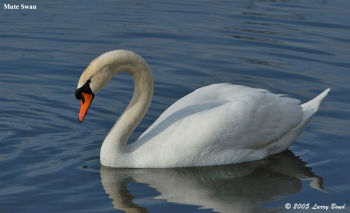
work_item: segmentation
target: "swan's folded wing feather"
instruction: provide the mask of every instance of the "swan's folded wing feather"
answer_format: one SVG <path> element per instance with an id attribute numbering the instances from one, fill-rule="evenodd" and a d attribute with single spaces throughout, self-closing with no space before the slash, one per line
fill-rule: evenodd
<path id="1" fill-rule="evenodd" d="M 228 147 L 247 149 L 260 149 L 272 143 L 287 133 L 300 123 L 302 119 L 302 110 L 299 105 L 299 101 L 294 99 L 278 96 L 271 93 L 264 92 L 259 94 L 244 97 L 236 101 L 229 102 L 214 110 L 211 113 L 213 117 L 213 125 L 207 127 L 217 132 L 217 143 L 211 144 L 213 145 L 220 144 L 221 149 L 223 144 Z"/>
<path id="2" fill-rule="evenodd" d="M 229 84 L 218 84 L 200 88 L 179 100 L 166 110 L 146 132 L 140 138 L 142 142 L 159 135 L 163 144 L 172 143 L 175 149 L 177 142 L 180 147 L 187 142 L 186 147 L 192 146 L 196 149 L 234 148 L 249 149 L 259 149 L 278 139 L 300 123 L 302 119 L 302 111 L 298 100 L 274 94 L 264 90 Z M 172 141 L 175 137 L 179 142 Z"/>
<path id="3" fill-rule="evenodd" d="M 166 109 L 156 120 L 140 137 L 140 138 L 147 134 L 149 132 L 156 126 L 164 120 L 166 119 L 175 113 L 179 111 L 183 110 L 188 107 L 193 108 L 196 106 L 204 104 L 205 105 L 206 105 L 208 101 L 216 102 L 220 102 L 221 97 L 220 95 L 220 91 L 223 88 L 230 86 L 234 86 L 233 85 L 225 83 L 222 83 L 218 84 L 214 84 L 207 86 L 199 88 L 178 100 Z"/>

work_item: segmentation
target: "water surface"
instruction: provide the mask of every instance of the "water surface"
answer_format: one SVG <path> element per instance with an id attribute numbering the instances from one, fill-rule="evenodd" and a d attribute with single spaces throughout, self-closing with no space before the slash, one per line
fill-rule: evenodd
<path id="1" fill-rule="evenodd" d="M 350 205 L 349 171 L 350 81 L 350 23 L 350 4 L 347 0 L 269 1 L 155 1 L 49 1 L 38 0 L 31 2 L 39 7 L 36 11 L 1 11 L 0 30 L 0 212 L 118 212 L 122 211 L 155 212 L 284 212 L 286 203 L 305 203 L 327 205 L 333 203 Z M 244 164 L 201 168 L 151 170 L 111 169 L 99 166 L 99 147 L 110 128 L 126 106 L 132 95 L 132 79 L 126 73 L 116 77 L 96 97 L 84 123 L 78 123 L 77 119 L 80 103 L 73 97 L 78 78 L 88 63 L 100 54 L 113 49 L 126 49 L 135 51 L 144 57 L 152 68 L 155 80 L 155 89 L 153 101 L 144 119 L 131 137 L 130 142 L 134 141 L 171 103 L 199 87 L 214 83 L 225 82 L 267 89 L 276 93 L 288 94 L 305 102 L 329 86 L 333 89 L 310 124 L 287 152 L 266 160 Z M 349 207 L 342 212 L 350 212 Z M 303 210 L 290 210 L 295 213 Z"/>

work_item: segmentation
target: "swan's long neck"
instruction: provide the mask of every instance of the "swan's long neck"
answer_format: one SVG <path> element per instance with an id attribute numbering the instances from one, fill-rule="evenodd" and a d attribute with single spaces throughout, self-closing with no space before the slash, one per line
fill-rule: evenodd
<path id="1" fill-rule="evenodd" d="M 102 165 L 107 165 L 110 163 L 116 165 L 116 162 L 109 162 L 118 155 L 126 154 L 128 152 L 127 143 L 129 137 L 141 120 L 149 107 L 153 93 L 153 78 L 151 70 L 145 61 L 140 57 L 129 57 L 128 60 L 120 61 L 111 66 L 112 76 L 123 71 L 127 72 L 134 78 L 134 91 L 133 96 L 129 104 L 123 113 L 117 121 L 105 139 L 101 148 L 101 161 L 105 161 Z"/>

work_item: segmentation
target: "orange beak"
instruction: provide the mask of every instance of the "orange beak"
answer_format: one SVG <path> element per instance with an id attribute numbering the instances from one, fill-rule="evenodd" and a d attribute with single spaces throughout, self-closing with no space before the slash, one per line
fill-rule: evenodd
<path id="1" fill-rule="evenodd" d="M 80 122 L 82 122 L 90 106 L 93 99 L 94 95 L 82 92 L 81 102 L 81 106 L 79 114 L 79 118 L 78 118 Z"/>

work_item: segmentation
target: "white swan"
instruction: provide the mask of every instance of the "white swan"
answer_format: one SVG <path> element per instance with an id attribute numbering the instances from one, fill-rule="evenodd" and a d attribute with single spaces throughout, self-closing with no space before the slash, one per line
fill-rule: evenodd
<path id="1" fill-rule="evenodd" d="M 102 54 L 91 62 L 80 77 L 75 95 L 77 99 L 81 99 L 81 107 L 78 120 L 83 120 L 94 96 L 101 90 L 112 77 L 120 72 L 128 72 L 134 78 L 134 92 L 133 97 L 125 111 L 120 117 L 104 140 L 100 153 L 100 160 L 102 165 L 110 167 L 154 168 L 202 166 L 229 164 L 262 159 L 272 154 L 278 153 L 287 149 L 299 135 L 312 116 L 318 109 L 322 100 L 328 93 L 330 89 L 326 90 L 314 99 L 299 106 L 300 101 L 280 95 L 273 94 L 266 90 L 222 83 L 210 85 L 200 88 L 180 99 L 168 108 L 134 143 L 127 145 L 128 138 L 139 123 L 149 106 L 153 93 L 153 78 L 151 70 L 148 65 L 142 57 L 130 51 L 122 50 L 116 50 Z"/>

